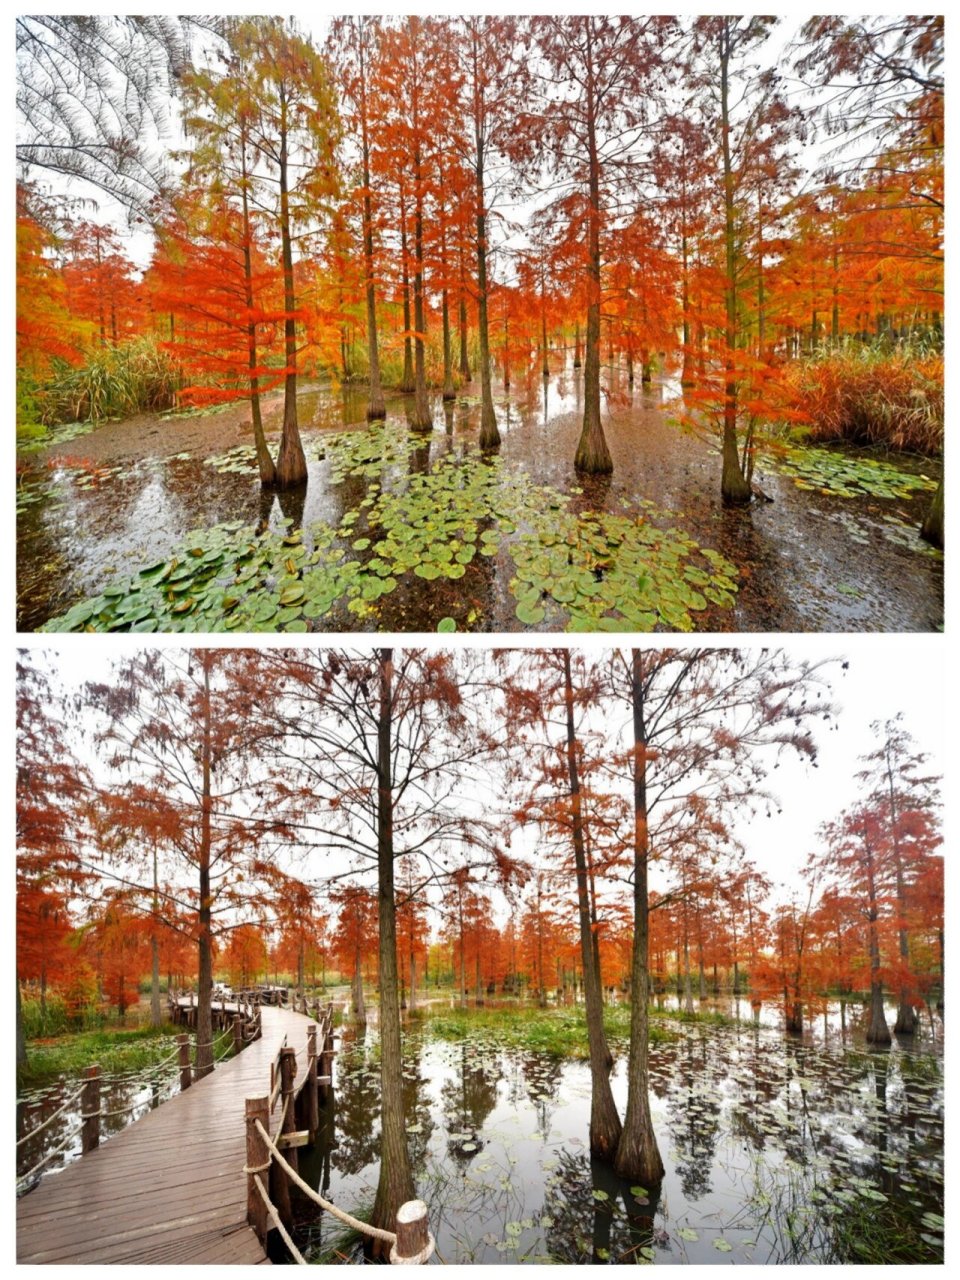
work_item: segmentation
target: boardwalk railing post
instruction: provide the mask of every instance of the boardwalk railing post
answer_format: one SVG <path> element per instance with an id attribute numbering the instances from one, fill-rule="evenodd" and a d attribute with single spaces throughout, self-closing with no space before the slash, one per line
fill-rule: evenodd
<path id="1" fill-rule="evenodd" d="M 243 1021 L 240 1014 L 235 1014 L 232 1020 L 234 1050 L 236 1054 L 240 1053 L 244 1045 L 243 1026 Z"/>
<path id="2" fill-rule="evenodd" d="M 284 1046 L 280 1052 L 280 1064 L 282 1119 L 279 1134 L 294 1133 L 296 1129 L 294 1090 L 296 1071 L 296 1052 L 291 1046 Z M 292 1223 L 292 1212 L 290 1196 L 290 1183 L 286 1173 L 275 1161 L 271 1168 L 270 1196 L 285 1226 L 289 1227 Z M 284 1158 L 294 1171 L 298 1171 L 297 1149 L 291 1147 L 284 1150 Z M 282 1145 L 277 1138 L 277 1146 Z"/>
<path id="3" fill-rule="evenodd" d="M 101 1070 L 99 1064 L 93 1064 L 86 1069 L 81 1101 L 82 1127 L 82 1153 L 85 1154 L 99 1146 L 100 1132 L 101 1086 Z"/>
<path id="4" fill-rule="evenodd" d="M 325 1101 L 329 1096 L 332 1089 L 332 1075 L 334 1051 L 333 1046 L 332 1017 L 332 1006 L 328 1006 L 323 1023 L 323 1048 L 321 1053 L 320 1070 L 320 1097 Z"/>
<path id="5" fill-rule="evenodd" d="M 395 1264 L 421 1264 L 427 1262 L 435 1249 L 435 1242 L 429 1230 L 426 1204 L 421 1200 L 415 1200 L 404 1203 L 398 1210 L 395 1223 L 396 1241 L 390 1251 L 390 1263 Z"/>
<path id="6" fill-rule="evenodd" d="M 192 1069 L 190 1059 L 190 1039 L 188 1034 L 181 1034 L 176 1037 L 179 1048 L 180 1087 L 182 1091 L 188 1089 L 192 1082 Z"/>
<path id="7" fill-rule="evenodd" d="M 246 1097 L 245 1104 L 247 1194 L 247 1221 L 254 1229 L 261 1243 L 265 1245 L 268 1229 L 268 1210 L 253 1180 L 258 1175 L 265 1190 L 269 1187 L 272 1160 L 270 1152 L 255 1123 L 258 1119 L 265 1131 L 269 1131 L 269 1097 Z"/>
<path id="8" fill-rule="evenodd" d="M 309 1025 L 307 1033 L 308 1080 L 304 1091 L 306 1099 L 306 1126 L 310 1133 L 311 1143 L 315 1140 L 319 1125 L 319 1112 L 317 1086 L 317 1029 L 316 1025 Z"/>

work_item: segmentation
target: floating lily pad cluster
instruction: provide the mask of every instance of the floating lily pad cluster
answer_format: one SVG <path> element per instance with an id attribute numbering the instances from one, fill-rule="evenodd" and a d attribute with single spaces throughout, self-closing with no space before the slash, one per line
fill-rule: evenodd
<path id="1" fill-rule="evenodd" d="M 37 437 L 18 440 L 17 445 L 17 452 L 23 454 L 38 452 L 52 446 L 68 443 L 73 440 L 91 433 L 100 424 L 93 421 L 68 423 L 49 428 Z"/>
<path id="2" fill-rule="evenodd" d="M 234 474 L 244 476 L 258 476 L 258 465 L 254 446 L 245 444 L 232 447 L 222 453 L 209 456 L 204 459 L 205 464 L 212 467 L 219 474 Z"/>
<path id="3" fill-rule="evenodd" d="M 256 532 L 252 526 L 230 522 L 195 532 L 172 556 L 147 567 L 134 577 L 116 581 L 95 598 L 81 602 L 44 627 L 49 631 L 103 630 L 156 631 L 307 631 L 311 622 L 328 612 L 335 600 L 350 593 L 360 565 L 343 562 L 343 551 L 332 547 L 333 531 L 320 525 L 308 544 L 301 532 Z"/>
<path id="4" fill-rule="evenodd" d="M 817 491 L 833 496 L 852 498 L 867 496 L 879 498 L 910 498 L 915 492 L 936 489 L 936 482 L 925 475 L 907 472 L 887 462 L 869 458 L 855 459 L 843 453 L 814 447 L 784 446 L 783 451 L 772 454 L 773 464 L 779 472 L 792 478 L 797 487 L 804 490 Z"/>
<path id="5" fill-rule="evenodd" d="M 90 491 L 98 489 L 104 484 L 118 478 L 123 478 L 130 473 L 133 469 L 120 464 L 93 466 L 81 464 L 71 464 L 65 461 L 63 465 L 70 469 L 74 487 L 81 491 Z"/>
<path id="6" fill-rule="evenodd" d="M 16 492 L 16 511 L 18 515 L 22 512 L 35 505 L 49 499 L 50 493 L 48 485 L 38 482 L 18 481 Z"/>
<path id="7" fill-rule="evenodd" d="M 659 527 L 649 503 L 641 515 L 573 513 L 566 496 L 471 450 L 459 458 L 446 453 L 426 472 L 390 474 L 391 489 L 374 484 L 358 507 L 346 511 L 337 530 L 319 522 L 302 531 L 277 534 L 230 522 L 193 534 L 171 555 L 48 624 L 50 630 L 306 630 L 340 600 L 359 618 L 368 618 L 405 575 L 429 581 L 462 579 L 479 558 L 509 555 L 516 570 L 510 581 L 519 621 L 533 627 L 544 621 L 573 630 L 650 630 L 659 625 L 679 630 L 692 630 L 693 614 L 712 605 L 731 606 L 737 587 L 737 568 L 713 550 L 703 549 L 679 529 Z M 384 470 L 407 459 L 417 444 L 407 431 L 376 428 L 328 437 L 326 447 L 335 481 L 347 475 L 383 476 Z M 246 466 L 245 446 L 219 458 L 229 466 Z M 444 615 L 437 629 L 454 630 L 458 619 Z M 478 615 L 465 603 L 463 621 L 470 626 Z"/>
<path id="8" fill-rule="evenodd" d="M 375 480 L 381 477 L 386 467 L 406 463 L 411 454 L 422 444 L 406 427 L 394 423 L 362 430 L 338 432 L 325 436 L 317 449 L 317 456 L 320 460 L 327 459 L 330 464 L 330 478 L 333 483 L 340 483 L 348 477 L 361 477 Z"/>
<path id="9" fill-rule="evenodd" d="M 535 626 L 549 616 L 551 605 L 567 610 L 567 631 L 651 631 L 658 625 L 685 632 L 693 628 L 692 614 L 706 609 L 710 603 L 728 608 L 735 602 L 738 568 L 714 550 L 703 548 L 677 528 L 660 528 L 643 515 L 630 517 L 609 513 L 591 513 L 579 516 L 565 509 L 542 519 L 510 549 L 518 572 L 511 586 L 518 598 L 517 614 L 520 620 Z"/>
<path id="10" fill-rule="evenodd" d="M 517 618 L 531 627 L 546 621 L 573 630 L 651 630 L 659 624 L 678 630 L 692 630 L 691 614 L 709 605 L 732 606 L 737 588 L 737 567 L 716 552 L 703 548 L 678 529 L 662 529 L 651 521 L 652 503 L 641 517 L 599 513 L 578 514 L 570 510 L 568 497 L 549 487 L 535 485 L 524 472 L 509 473 L 499 459 L 487 460 L 471 451 L 462 458 L 443 457 L 425 474 L 413 475 L 404 491 L 383 493 L 367 513 L 368 528 L 387 533 L 378 539 L 363 537 L 352 543 L 356 550 L 374 549 L 370 565 L 379 573 L 412 571 L 426 580 L 462 578 L 476 555 L 494 557 L 506 546 L 517 570 L 509 585 L 517 600 Z"/>
<path id="11" fill-rule="evenodd" d="M 831 522 L 840 525 L 852 541 L 862 546 L 868 546 L 871 541 L 871 529 L 877 530 L 884 539 L 893 545 L 933 559 L 942 559 L 944 553 L 926 542 L 920 535 L 919 530 L 915 524 L 909 524 L 890 513 L 883 514 L 881 521 L 861 517 L 844 509 L 828 513 L 827 517 Z"/>

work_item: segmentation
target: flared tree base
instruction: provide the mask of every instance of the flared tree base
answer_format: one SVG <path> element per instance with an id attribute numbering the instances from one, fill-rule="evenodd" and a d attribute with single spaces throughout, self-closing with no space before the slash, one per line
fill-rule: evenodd
<path id="1" fill-rule="evenodd" d="M 601 428 L 597 426 L 585 426 L 580 439 L 574 461 L 575 469 L 579 472 L 595 475 L 611 474 L 613 470 L 613 462 Z"/>
<path id="2" fill-rule="evenodd" d="M 940 550 L 944 549 L 944 489 L 942 481 L 935 494 L 930 507 L 922 524 L 920 532 L 923 539 Z"/>

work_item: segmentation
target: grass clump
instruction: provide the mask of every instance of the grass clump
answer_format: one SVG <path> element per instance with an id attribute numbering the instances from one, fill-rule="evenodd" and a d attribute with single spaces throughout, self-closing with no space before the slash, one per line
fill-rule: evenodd
<path id="1" fill-rule="evenodd" d="M 80 1032 L 27 1042 L 27 1064 L 17 1072 L 17 1085 L 30 1086 L 46 1082 L 62 1074 L 78 1073 L 97 1062 L 105 1073 L 136 1071 L 152 1066 L 169 1055 L 174 1047 L 176 1030 L 170 1023 L 159 1028 L 146 1027 L 133 1030 L 97 1030 Z"/>
<path id="2" fill-rule="evenodd" d="M 717 1011 L 708 1010 L 691 1012 L 680 1009 L 658 1009 L 654 1016 L 658 1019 L 683 1022 L 684 1023 L 698 1023 L 715 1026 L 735 1026 L 742 1020 Z"/>
<path id="3" fill-rule="evenodd" d="M 451 1010 L 431 1015 L 425 1025 L 435 1037 L 447 1040 L 458 1040 L 479 1037 L 493 1041 L 503 1048 L 518 1048 L 578 1060 L 587 1060 L 589 1056 L 585 1011 L 581 1008 L 544 1009 L 519 1006 Z M 628 1041 L 630 1026 L 630 1010 L 628 1006 L 618 1005 L 604 1009 L 604 1025 L 612 1044 Z M 651 1024 L 650 1031 L 651 1044 L 673 1038 L 672 1033 Z"/>
<path id="4" fill-rule="evenodd" d="M 114 346 L 99 348 L 91 353 L 85 364 L 77 366 L 58 361 L 51 376 L 33 392 L 34 411 L 45 427 L 60 423 L 95 421 L 124 417 L 146 411 L 169 409 L 174 405 L 180 375 L 169 357 L 153 338 L 145 337 Z"/>

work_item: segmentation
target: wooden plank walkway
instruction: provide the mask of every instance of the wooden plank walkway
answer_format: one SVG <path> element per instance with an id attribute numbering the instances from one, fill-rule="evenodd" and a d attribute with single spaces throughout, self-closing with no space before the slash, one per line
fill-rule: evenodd
<path id="1" fill-rule="evenodd" d="M 262 1037 L 211 1073 L 56 1174 L 45 1175 L 37 1187 L 17 1202 L 17 1262 L 22 1263 L 212 1263 L 251 1264 L 267 1262 L 255 1232 L 246 1223 L 244 1098 L 270 1093 L 270 1066 L 285 1037 L 298 1054 L 298 1080 L 305 1070 L 307 1017 L 281 1008 L 262 1008 Z"/>

